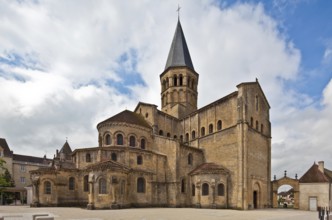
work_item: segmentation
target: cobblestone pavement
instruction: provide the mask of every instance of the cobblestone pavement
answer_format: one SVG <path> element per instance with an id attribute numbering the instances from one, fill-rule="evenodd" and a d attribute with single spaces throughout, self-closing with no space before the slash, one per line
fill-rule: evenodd
<path id="1" fill-rule="evenodd" d="M 60 208 L 56 207 L 52 208 L 31 208 L 27 206 L 0 206 L 0 216 L 13 216 L 11 217 L 6 217 L 5 220 L 31 220 L 33 214 L 48 214 L 58 220 L 106 220 L 110 219 L 127 220 L 175 220 L 179 219 L 184 220 L 221 220 L 268 220 L 311 220 L 318 219 L 318 213 L 316 212 L 294 210 L 282 209 L 266 209 L 245 211 L 214 209 L 202 209 L 180 208 L 151 208 L 131 209 L 109 210 L 89 210 L 78 208 Z"/>

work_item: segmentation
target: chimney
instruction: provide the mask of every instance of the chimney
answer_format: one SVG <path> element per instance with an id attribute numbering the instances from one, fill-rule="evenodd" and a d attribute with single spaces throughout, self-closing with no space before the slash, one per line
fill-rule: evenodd
<path id="1" fill-rule="evenodd" d="M 319 161 L 318 164 L 319 167 L 318 167 L 321 172 L 324 173 L 324 161 Z"/>

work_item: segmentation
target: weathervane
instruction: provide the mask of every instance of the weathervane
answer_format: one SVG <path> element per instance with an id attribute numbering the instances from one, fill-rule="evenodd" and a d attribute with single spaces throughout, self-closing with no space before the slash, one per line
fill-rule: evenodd
<path id="1" fill-rule="evenodd" d="M 178 7 L 176 11 L 178 12 L 178 21 L 180 17 L 180 10 L 181 8 L 178 3 Z"/>

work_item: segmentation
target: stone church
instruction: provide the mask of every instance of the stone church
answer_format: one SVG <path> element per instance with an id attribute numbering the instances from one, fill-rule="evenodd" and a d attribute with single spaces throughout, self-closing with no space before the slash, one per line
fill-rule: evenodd
<path id="1" fill-rule="evenodd" d="M 51 166 L 30 172 L 33 185 L 33 206 L 85 206 L 89 209 L 144 207 L 189 207 L 245 209 L 263 208 L 270 206 L 271 196 L 271 126 L 269 118 L 269 104 L 258 81 L 240 83 L 236 86 L 237 90 L 201 108 L 197 108 L 199 74 L 195 70 L 180 22 L 178 21 L 164 70 L 160 73 L 161 95 L 161 110 L 154 104 L 139 102 L 133 111 L 125 110 L 97 124 L 99 146 L 72 150 L 67 141 L 59 152 L 57 151 Z"/>

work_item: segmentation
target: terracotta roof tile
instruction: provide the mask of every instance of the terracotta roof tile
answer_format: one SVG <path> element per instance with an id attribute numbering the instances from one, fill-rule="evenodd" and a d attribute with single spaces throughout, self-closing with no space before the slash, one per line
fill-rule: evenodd
<path id="1" fill-rule="evenodd" d="M 329 182 L 330 180 L 330 178 L 324 174 L 324 173 L 319 170 L 319 166 L 318 165 L 314 163 L 309 169 L 299 180 L 300 183 L 320 183 Z"/>

